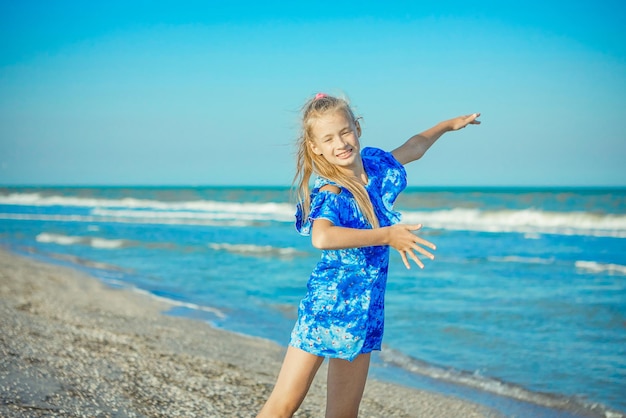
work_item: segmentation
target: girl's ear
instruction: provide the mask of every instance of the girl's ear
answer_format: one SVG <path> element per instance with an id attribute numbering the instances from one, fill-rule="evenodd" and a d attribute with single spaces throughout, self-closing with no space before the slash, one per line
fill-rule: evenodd
<path id="1" fill-rule="evenodd" d="M 322 153 L 317 146 L 314 141 L 308 141 L 310 147 L 314 154 L 318 155 L 322 155 Z"/>
<path id="2" fill-rule="evenodd" d="M 360 124 L 358 120 L 355 120 L 355 126 L 358 139 L 359 138 L 360 138 L 362 132 Z"/>

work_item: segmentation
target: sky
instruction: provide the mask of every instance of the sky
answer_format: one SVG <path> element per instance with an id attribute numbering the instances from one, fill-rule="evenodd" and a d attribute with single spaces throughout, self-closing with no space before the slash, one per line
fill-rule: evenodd
<path id="1" fill-rule="evenodd" d="M 422 159 L 407 165 L 410 186 L 626 186 L 626 3 L 619 1 L 534 1 L 517 2 L 319 1 L 314 2 L 206 1 L 109 1 L 105 2 L 0 0 L 0 185 L 290 185 L 295 171 L 295 142 L 298 137 L 302 104 L 318 92 L 346 96 L 362 120 L 361 144 L 392 151 L 411 136 L 454 116 L 480 111 L 482 124 L 443 135 Z"/>

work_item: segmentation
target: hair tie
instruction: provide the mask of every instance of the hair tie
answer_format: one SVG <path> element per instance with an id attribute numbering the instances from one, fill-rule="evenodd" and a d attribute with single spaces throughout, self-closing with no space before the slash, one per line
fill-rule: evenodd
<path id="1" fill-rule="evenodd" d="M 317 100 L 327 97 L 328 95 L 324 93 L 317 93 L 314 99 L 315 100 Z"/>

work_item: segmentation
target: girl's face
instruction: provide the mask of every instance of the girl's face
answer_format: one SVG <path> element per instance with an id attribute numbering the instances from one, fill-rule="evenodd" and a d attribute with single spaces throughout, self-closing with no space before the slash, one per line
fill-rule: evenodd
<path id="1" fill-rule="evenodd" d="M 328 162 L 339 167 L 350 168 L 360 159 L 360 146 L 359 139 L 361 132 L 359 124 L 351 119 L 342 111 L 337 111 L 332 113 L 326 114 L 318 118 L 313 122 L 311 131 L 313 139 L 311 143 L 311 147 L 314 153 L 318 155 L 322 155 Z"/>

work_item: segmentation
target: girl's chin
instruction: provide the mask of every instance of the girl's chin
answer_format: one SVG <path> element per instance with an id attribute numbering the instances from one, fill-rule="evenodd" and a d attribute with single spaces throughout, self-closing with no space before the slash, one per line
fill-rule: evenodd
<path id="1" fill-rule="evenodd" d="M 356 158 L 348 158 L 346 159 L 337 159 L 334 164 L 340 167 L 346 168 L 350 168 L 354 166 L 356 161 Z"/>

